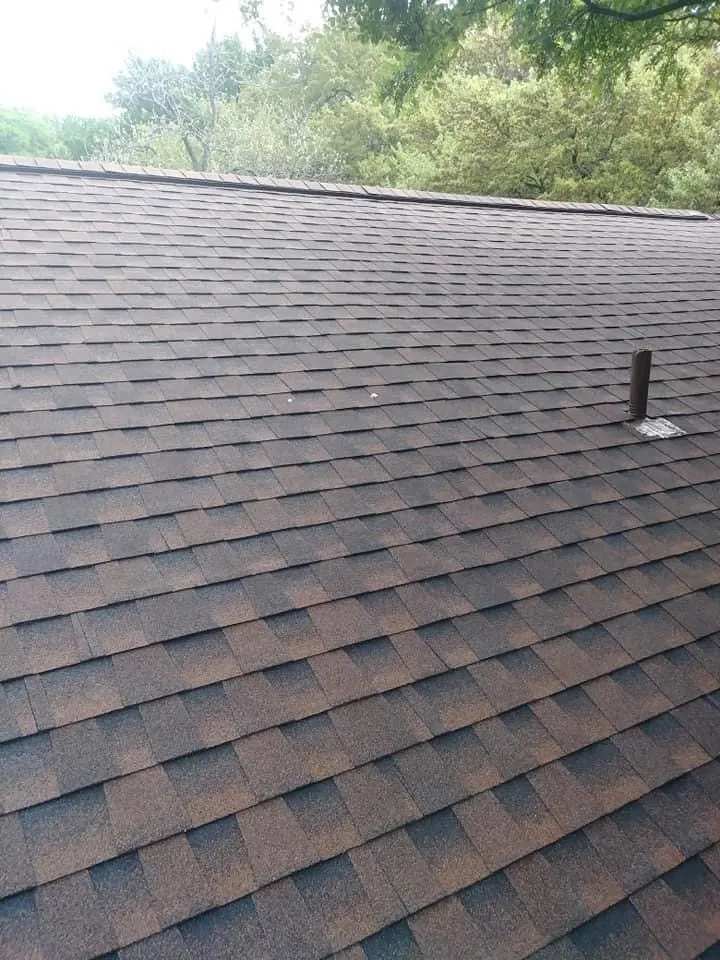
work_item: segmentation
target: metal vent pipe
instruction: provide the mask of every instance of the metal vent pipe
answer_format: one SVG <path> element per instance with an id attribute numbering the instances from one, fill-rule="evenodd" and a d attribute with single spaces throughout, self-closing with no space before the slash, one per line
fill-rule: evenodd
<path id="1" fill-rule="evenodd" d="M 628 411 L 630 420 L 638 420 L 646 418 L 650 375 L 652 360 L 652 351 L 648 349 L 641 349 L 634 352 L 632 356 L 630 391 Z"/>

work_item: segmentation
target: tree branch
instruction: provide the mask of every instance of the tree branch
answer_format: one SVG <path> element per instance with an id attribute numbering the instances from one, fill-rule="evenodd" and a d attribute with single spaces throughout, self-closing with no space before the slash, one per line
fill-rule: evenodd
<path id="1" fill-rule="evenodd" d="M 707 7 L 708 3 L 699 3 L 695 0 L 673 0 L 661 6 L 637 11 L 621 11 L 590 0 L 580 0 L 591 13 L 626 22 L 640 22 L 661 17 L 677 10 L 688 8 L 700 8 Z"/>

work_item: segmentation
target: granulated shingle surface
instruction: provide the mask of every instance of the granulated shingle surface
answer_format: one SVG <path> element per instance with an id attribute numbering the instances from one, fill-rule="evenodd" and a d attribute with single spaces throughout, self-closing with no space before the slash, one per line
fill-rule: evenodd
<path id="1" fill-rule="evenodd" d="M 523 960 L 663 960 L 716 955 L 720 932 L 720 267 L 717 224 L 699 214 L 468 198 L 6 160 L 0 162 L 0 954 L 1 960 L 296 960 Z M 630 354 L 641 345 L 654 349 L 650 413 L 671 418 L 686 437 L 643 441 L 624 424 Z"/>

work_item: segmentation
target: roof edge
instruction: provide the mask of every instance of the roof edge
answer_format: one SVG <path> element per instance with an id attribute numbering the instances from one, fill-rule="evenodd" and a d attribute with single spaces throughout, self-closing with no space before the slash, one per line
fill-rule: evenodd
<path id="1" fill-rule="evenodd" d="M 199 186 L 225 187 L 238 189 L 374 200 L 410 202 L 439 205 L 551 212 L 575 213 L 691 220 L 709 220 L 709 215 L 700 211 L 597 203 L 586 203 L 467 195 L 398 189 L 394 188 L 258 177 L 233 174 L 161 169 L 111 163 L 0 155 L 0 170 L 13 170 L 25 173 L 59 173 L 71 176 L 177 183 Z"/>

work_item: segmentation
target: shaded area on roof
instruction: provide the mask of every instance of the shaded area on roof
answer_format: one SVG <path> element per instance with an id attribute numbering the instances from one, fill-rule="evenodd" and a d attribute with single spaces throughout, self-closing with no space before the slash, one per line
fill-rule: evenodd
<path id="1" fill-rule="evenodd" d="M 382 960 L 671 958 L 709 953 L 720 936 L 720 504 L 718 255 L 712 223 L 691 219 L 410 203 L 172 181 L 15 169 L 0 170 L 0 497 L 0 956 L 9 960 L 220 960 L 224 958 Z M 687 436 L 644 442 L 624 425 L 629 355 L 641 343 L 655 349 L 650 414 L 671 418 Z"/>

